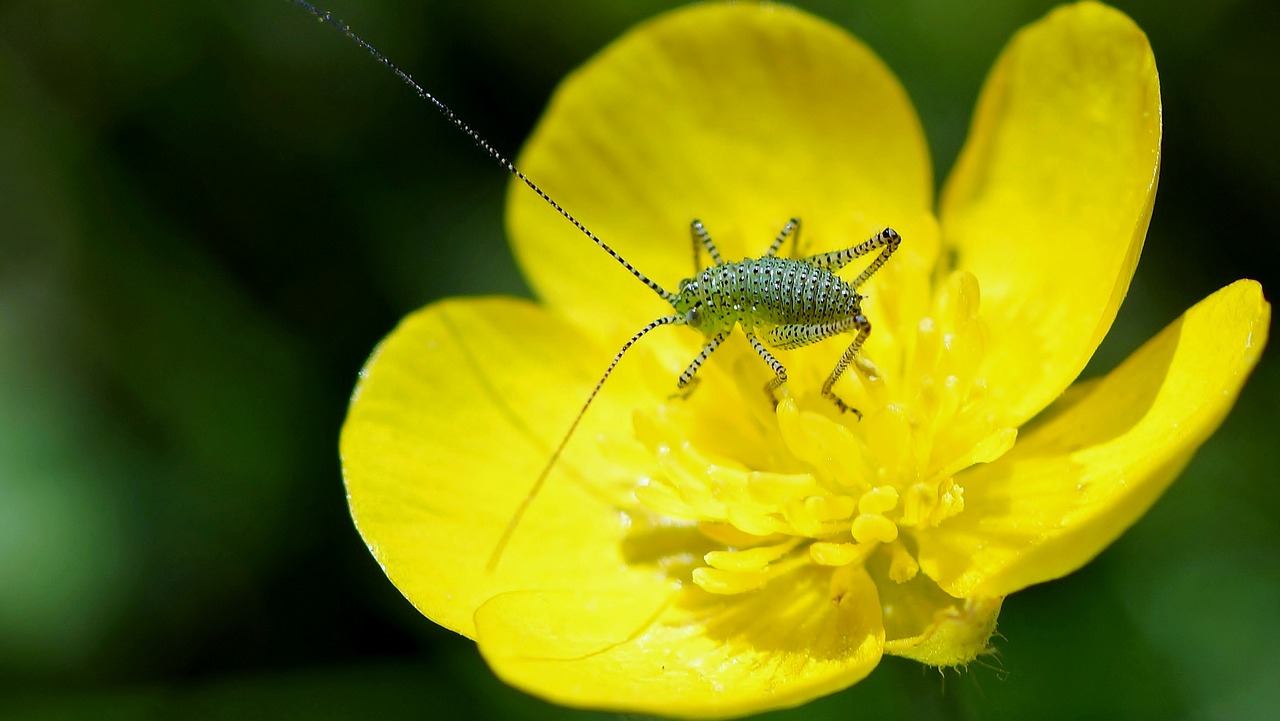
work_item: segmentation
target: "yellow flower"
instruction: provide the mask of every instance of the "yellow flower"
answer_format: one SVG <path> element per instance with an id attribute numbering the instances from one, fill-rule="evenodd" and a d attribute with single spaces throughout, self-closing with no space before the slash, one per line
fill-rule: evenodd
<path id="1" fill-rule="evenodd" d="M 1161 108 L 1155 64 L 1144 34 L 1116 10 L 1088 2 L 1060 9 L 1020 32 L 999 59 L 982 93 L 969 139 L 936 207 L 924 135 L 902 87 L 869 49 L 837 28 L 785 6 L 708 4 L 666 14 L 631 31 L 563 83 L 518 165 L 637 267 L 668 288 L 692 274 L 688 223 L 700 217 L 728 259 L 759 256 L 789 217 L 802 218 L 804 254 L 850 246 L 888 225 L 902 233 L 902 248 L 869 283 L 865 308 L 874 328 L 860 364 L 835 389 L 864 415 L 842 414 L 818 392 L 848 337 L 780 355 L 792 378 L 775 410 L 761 390 L 771 375 L 738 333 L 704 366 L 698 391 L 673 400 L 674 380 L 703 342 L 689 329 L 659 330 L 631 351 L 586 417 L 492 573 L 485 563 L 507 523 L 613 353 L 632 331 L 671 310 L 522 186 L 509 195 L 510 233 L 540 304 L 502 297 L 442 300 L 407 318 L 373 355 L 354 397 L 340 443 L 350 505 L 360 532 L 392 581 L 426 617 L 473 639 L 499 677 L 532 693 L 566 705 L 689 717 L 732 716 L 799 704 L 858 682 L 889 652 L 938 666 L 964 664 L 985 650 L 1005 595 L 1082 567 L 1144 513 L 1226 415 L 1266 341 L 1270 309 L 1255 281 L 1236 282 L 1201 301 L 1105 377 L 1071 386 L 1110 326 L 1136 266 L 1152 209 L 1160 159 Z"/>

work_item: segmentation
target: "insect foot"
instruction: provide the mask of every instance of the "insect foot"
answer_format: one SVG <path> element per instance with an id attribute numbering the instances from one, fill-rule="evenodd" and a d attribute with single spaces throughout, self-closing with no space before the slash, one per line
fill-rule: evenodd
<path id="1" fill-rule="evenodd" d="M 848 412 L 852 412 L 857 418 L 859 421 L 863 418 L 861 411 L 854 407 L 850 406 L 837 396 L 832 393 L 829 398 L 837 407 L 842 413 Z"/>
<path id="2" fill-rule="evenodd" d="M 695 390 L 701 381 L 700 377 L 692 376 L 685 381 L 677 384 L 677 389 L 668 396 L 668 400 L 680 400 L 687 399 Z"/>

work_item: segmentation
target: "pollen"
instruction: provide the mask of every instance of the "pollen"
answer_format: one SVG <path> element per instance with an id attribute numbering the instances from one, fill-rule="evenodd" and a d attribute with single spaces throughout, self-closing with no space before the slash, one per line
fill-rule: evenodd
<path id="1" fill-rule="evenodd" d="M 835 412 L 813 389 L 791 386 L 771 416 L 763 413 L 758 436 L 742 439 L 743 449 L 733 449 L 734 439 L 706 434 L 706 428 L 725 427 L 714 402 L 677 400 L 635 414 L 636 437 L 650 450 L 656 471 L 633 494 L 645 512 L 703 531 L 698 536 L 715 547 L 699 554 L 704 565 L 666 564 L 660 567 L 714 594 L 750 593 L 804 566 L 835 568 L 865 564 L 886 584 L 907 584 L 919 574 L 913 533 L 942 524 L 964 511 L 964 470 L 999 457 L 1012 446 L 1016 431 L 996 425 L 993 414 L 983 413 L 985 385 L 980 372 L 985 340 L 976 277 L 959 271 L 942 284 L 925 315 L 914 322 L 910 333 L 884 334 L 904 341 L 873 346 L 879 357 L 862 356 L 842 391 L 863 412 L 863 418 Z M 745 376 L 724 387 L 743 394 L 743 403 L 766 403 L 755 376 Z M 754 365 L 729 365 L 733 373 L 750 374 Z"/>

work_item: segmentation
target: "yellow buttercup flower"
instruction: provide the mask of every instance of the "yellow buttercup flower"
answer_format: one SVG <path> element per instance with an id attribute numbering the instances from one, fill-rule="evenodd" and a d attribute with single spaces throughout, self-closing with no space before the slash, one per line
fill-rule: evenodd
<path id="1" fill-rule="evenodd" d="M 632 332 L 670 309 L 521 185 L 509 195 L 510 236 L 540 303 L 497 297 L 442 300 L 405 319 L 372 356 L 353 399 L 340 444 L 350 505 L 360 532 L 392 581 L 426 617 L 473 639 L 499 677 L 532 693 L 566 705 L 687 717 L 724 717 L 796 705 L 857 683 L 887 652 L 938 666 L 965 664 L 986 649 L 1005 595 L 1082 567 L 1145 512 L 1225 417 L 1266 341 L 1270 309 L 1255 281 L 1236 282 L 1201 301 L 1105 377 L 1071 386 L 1111 325 L 1140 254 L 1152 208 L 1160 160 L 1161 106 L 1155 63 L 1143 32 L 1116 10 L 1087 2 L 1062 8 L 1018 33 L 996 63 L 980 98 L 972 132 L 936 206 L 924 133 L 902 87 L 865 45 L 823 21 L 783 6 L 709 4 L 669 13 L 634 29 L 565 81 L 517 164 L 632 263 L 667 288 L 693 273 L 687 224 L 700 217 L 727 259 L 759 256 L 789 217 L 803 219 L 803 255 L 854 245 L 886 225 L 902 233 L 902 247 L 866 286 L 872 333 L 858 364 L 835 388 L 863 417 L 840 413 L 819 391 L 848 337 L 779 355 L 792 379 L 775 409 L 761 390 L 772 375 L 738 333 L 702 369 L 696 394 L 672 399 L 675 379 L 703 342 L 686 328 L 654 332 L 630 352 L 588 414 L 492 572 L 485 565 L 501 533 L 610 357 Z"/>

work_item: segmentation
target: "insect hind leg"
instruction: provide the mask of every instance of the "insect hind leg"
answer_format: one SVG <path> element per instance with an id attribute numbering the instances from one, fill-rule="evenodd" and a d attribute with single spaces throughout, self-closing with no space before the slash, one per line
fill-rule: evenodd
<path id="1" fill-rule="evenodd" d="M 843 354 L 822 388 L 822 395 L 834 403 L 841 412 L 852 411 L 861 419 L 861 412 L 848 405 L 834 393 L 833 388 L 835 384 L 853 362 L 871 330 L 870 322 L 859 312 L 835 322 L 822 324 L 791 324 L 778 326 L 770 329 L 766 334 L 766 339 L 772 347 L 788 350 L 803 347 L 851 330 L 856 332 L 855 339 Z"/>
<path id="2" fill-rule="evenodd" d="M 881 254 L 849 284 L 856 289 L 867 281 L 888 259 L 900 246 L 901 236 L 891 228 L 886 228 L 864 242 L 852 247 L 815 255 L 802 259 L 807 263 L 834 273 L 855 259 L 879 249 Z"/>
<path id="3" fill-rule="evenodd" d="M 858 329 L 854 340 L 842 355 L 829 377 L 824 383 L 822 389 L 822 395 L 831 401 L 843 412 L 853 412 L 859 420 L 863 417 L 861 412 L 845 403 L 833 390 L 835 384 L 846 371 L 853 361 L 870 333 L 871 325 L 865 316 L 860 313 L 853 318 L 852 327 Z"/>

